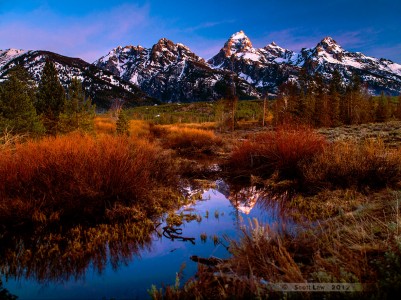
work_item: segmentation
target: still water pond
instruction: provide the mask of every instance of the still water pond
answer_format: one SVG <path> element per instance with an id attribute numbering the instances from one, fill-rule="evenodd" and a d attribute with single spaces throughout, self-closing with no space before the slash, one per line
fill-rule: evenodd
<path id="1" fill-rule="evenodd" d="M 20 299 L 141 299 L 149 298 L 147 291 L 153 284 L 159 287 L 174 284 L 177 273 L 185 263 L 182 282 L 193 276 L 197 269 L 197 263 L 190 260 L 191 255 L 208 258 L 212 256 L 220 258 L 225 258 L 229 257 L 227 238 L 238 239 L 241 233 L 240 226 L 249 225 L 252 219 L 256 218 L 261 224 L 273 224 L 293 226 L 291 221 L 283 218 L 277 205 L 266 205 L 268 199 L 254 187 L 245 188 L 234 191 L 223 181 L 219 180 L 213 189 L 196 190 L 187 188 L 189 194 L 199 193 L 202 199 L 181 208 L 176 214 L 191 216 L 178 227 L 170 235 L 162 230 L 166 223 L 166 216 L 161 220 L 162 224 L 157 227 L 158 232 L 153 233 L 148 243 L 139 247 L 134 247 L 130 253 L 117 261 L 111 258 L 111 249 L 107 247 L 104 256 L 105 262 L 103 268 L 98 268 L 94 262 L 86 265 L 79 276 L 63 276 L 63 267 L 50 278 L 43 278 L 39 281 L 31 276 L 24 276 L 25 271 L 16 278 L 12 274 L 8 277 L 2 276 L 3 286 Z M 189 238 L 186 242 L 179 238 L 170 238 L 178 236 Z"/>

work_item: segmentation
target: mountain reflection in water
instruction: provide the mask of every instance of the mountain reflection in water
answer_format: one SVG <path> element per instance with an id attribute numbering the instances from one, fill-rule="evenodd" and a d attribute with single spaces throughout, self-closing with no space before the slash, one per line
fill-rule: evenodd
<path id="1" fill-rule="evenodd" d="M 198 265 L 190 260 L 190 256 L 227 258 L 231 255 L 227 249 L 228 243 L 227 239 L 240 239 L 241 227 L 249 224 L 254 217 L 261 224 L 279 224 L 278 228 L 293 226 L 293 222 L 280 212 L 279 206 L 270 201 L 265 192 L 254 187 L 242 187 L 236 188 L 219 180 L 213 183 L 195 185 L 187 188 L 185 193 L 190 202 L 176 211 L 164 215 L 160 220 L 114 224 L 103 224 L 91 227 L 86 227 L 82 225 L 71 228 L 37 228 L 30 232 L 9 232 L 0 230 L 0 270 L 4 287 L 22 299 L 63 298 L 137 298 L 142 299 L 148 297 L 147 290 L 154 284 L 160 287 L 164 284 L 174 284 L 175 276 L 182 264 L 186 265 L 183 275 L 182 282 L 194 276 Z M 168 219 L 175 219 L 174 225 L 169 224 Z"/>

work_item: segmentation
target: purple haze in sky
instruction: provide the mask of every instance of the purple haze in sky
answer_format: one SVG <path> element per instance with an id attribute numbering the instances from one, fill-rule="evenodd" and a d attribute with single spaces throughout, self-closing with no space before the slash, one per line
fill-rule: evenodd
<path id="1" fill-rule="evenodd" d="M 118 45 L 139 45 L 150 47 L 163 37 L 186 45 L 199 55 L 207 59 L 217 53 L 227 39 L 235 32 L 243 30 L 253 42 L 254 47 L 262 47 L 274 41 L 280 46 L 299 52 L 302 47 L 314 47 L 323 37 L 332 36 L 345 50 L 358 51 L 370 56 L 390 59 L 401 64 L 401 19 L 399 15 L 401 8 L 401 1 L 348 0 L 324 1 L 307 0 L 303 1 L 288 0 L 240 1 L 235 0 L 227 1 L 204 0 L 200 1 L 102 1 L 75 1 L 6 1 L 0 0 L 0 49 L 15 48 L 30 50 L 48 50 L 72 57 L 80 57 L 87 61 L 92 62 Z"/>

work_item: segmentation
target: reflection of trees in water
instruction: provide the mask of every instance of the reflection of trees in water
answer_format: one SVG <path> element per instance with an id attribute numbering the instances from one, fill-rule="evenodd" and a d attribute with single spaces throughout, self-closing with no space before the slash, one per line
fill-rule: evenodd
<path id="1" fill-rule="evenodd" d="M 18 297 L 10 293 L 7 289 L 3 288 L 2 282 L 0 278 L 0 299 L 5 300 L 14 300 L 18 298 Z"/>
<path id="2" fill-rule="evenodd" d="M 59 229 L 50 231 L 36 230 L 30 234 L 9 234 L 0 235 L 0 272 L 7 277 L 34 279 L 40 282 L 56 281 L 60 282 L 84 277 L 87 269 L 91 266 L 100 273 L 104 270 L 109 260 L 113 269 L 117 269 L 120 265 L 129 263 L 134 256 L 138 256 L 142 249 L 150 247 L 154 230 L 153 224 L 150 220 L 145 222 L 114 224 L 102 224 L 94 227 L 86 228 L 79 226 L 66 230 Z"/>

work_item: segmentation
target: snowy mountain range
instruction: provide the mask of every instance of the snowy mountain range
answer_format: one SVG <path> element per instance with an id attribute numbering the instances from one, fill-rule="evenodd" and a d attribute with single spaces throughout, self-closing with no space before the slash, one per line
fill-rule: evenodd
<path id="1" fill-rule="evenodd" d="M 213 68 L 202 58 L 193 53 L 189 48 L 182 44 L 176 44 L 167 39 L 162 38 L 151 48 L 144 48 L 140 46 L 135 46 L 118 47 L 112 50 L 106 55 L 94 62 L 97 67 L 110 71 L 124 80 L 138 85 L 141 89 L 149 95 L 163 101 L 201 101 L 218 99 L 225 96 L 226 91 L 225 88 L 229 83 L 231 71 L 223 69 L 217 69 Z M 236 84 L 238 94 L 256 97 L 259 95 L 255 88 L 251 86 L 244 80 L 235 76 L 234 80 Z"/>
<path id="2" fill-rule="evenodd" d="M 253 48 L 251 42 L 244 32 L 240 31 L 231 36 L 219 53 L 207 62 L 216 69 L 231 69 L 250 84 L 261 90 L 266 89 L 270 92 L 275 92 L 280 84 L 288 80 L 297 78 L 301 68 L 305 67 L 311 74 L 318 72 L 327 80 L 331 78 L 332 70 L 337 69 L 343 77 L 344 84 L 348 82 L 354 73 L 358 74 L 367 85 L 369 90 L 373 95 L 383 92 L 393 95 L 398 95 L 401 91 L 401 66 L 389 60 L 370 57 L 358 52 L 354 53 L 345 50 L 330 37 L 326 37 L 313 48 L 305 48 L 299 53 L 283 48 L 273 42 L 262 48 Z"/>
<path id="3" fill-rule="evenodd" d="M 343 78 L 343 82 L 347 83 L 355 72 L 359 75 L 372 94 L 386 93 L 392 95 L 401 94 L 401 66 L 389 60 L 370 57 L 358 52 L 350 52 L 344 49 L 332 38 L 326 37 L 313 48 L 304 48 L 298 53 L 281 47 L 273 42 L 262 48 L 254 48 L 250 40 L 242 30 L 232 35 L 217 54 L 207 61 L 197 55 L 184 45 L 163 38 L 150 48 L 139 46 L 116 47 L 107 54 L 90 64 L 80 59 L 67 57 L 47 51 L 29 51 L 10 49 L 0 52 L 0 81 L 6 77 L 8 70 L 17 64 L 22 64 L 38 82 L 46 58 L 54 61 L 59 73 L 60 80 L 66 86 L 74 75 L 82 80 L 87 91 L 98 105 L 105 108 L 116 98 L 123 99 L 129 106 L 157 101 L 168 102 L 181 102 L 214 100 L 226 96 L 228 88 L 234 83 L 239 97 L 261 97 L 264 93 L 275 94 L 279 85 L 289 80 L 297 80 L 301 68 L 306 68 L 311 74 L 318 72 L 328 81 L 334 69 L 338 70 Z"/>
<path id="4" fill-rule="evenodd" d="M 145 104 L 152 104 L 156 102 L 156 99 L 149 97 L 144 93 L 135 85 L 126 81 L 106 70 L 101 69 L 78 58 L 73 58 L 46 51 L 28 51 L 14 49 L 0 50 L 0 82 L 5 80 L 10 69 L 18 64 L 25 67 L 35 81 L 39 82 L 46 60 L 48 59 L 54 62 L 55 66 L 58 71 L 60 81 L 66 89 L 71 80 L 75 77 L 81 80 L 86 91 L 87 96 L 90 96 L 99 108 L 106 108 L 110 107 L 113 101 L 122 99 L 130 106 Z"/>
<path id="5" fill-rule="evenodd" d="M 366 83 L 371 94 L 380 94 L 382 91 L 391 95 L 397 95 L 401 93 L 401 66 L 389 60 L 370 57 L 358 52 L 354 53 L 345 50 L 330 37 L 326 37 L 313 48 L 304 48 L 298 53 L 281 47 L 273 42 L 262 48 L 254 48 L 250 40 L 242 30 L 232 35 L 217 54 L 206 61 L 195 54 L 187 47 L 181 44 L 176 44 L 166 39 L 162 39 L 151 48 L 147 49 L 140 46 L 117 47 L 93 63 L 97 66 L 110 71 L 126 80 L 137 85 L 145 92 L 151 96 L 164 101 L 190 101 L 216 99 L 224 95 L 223 87 L 229 85 L 229 73 L 234 74 L 235 81 L 241 96 L 260 97 L 265 93 L 276 94 L 279 85 L 289 80 L 297 80 L 301 68 L 305 67 L 312 74 L 318 71 L 324 79 L 329 80 L 334 69 L 338 70 L 343 78 L 343 82 L 347 83 L 354 73 L 358 74 L 363 82 Z"/>

